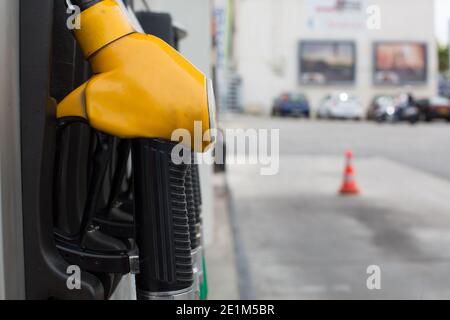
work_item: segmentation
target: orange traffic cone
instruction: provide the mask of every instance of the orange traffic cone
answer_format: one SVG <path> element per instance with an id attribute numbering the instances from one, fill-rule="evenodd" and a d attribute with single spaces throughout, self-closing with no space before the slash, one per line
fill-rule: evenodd
<path id="1" fill-rule="evenodd" d="M 355 195 L 360 193 L 360 191 L 355 180 L 355 172 L 352 163 L 353 154 L 350 150 L 346 152 L 346 165 L 344 175 L 344 180 L 341 188 L 338 192 L 342 195 Z"/>

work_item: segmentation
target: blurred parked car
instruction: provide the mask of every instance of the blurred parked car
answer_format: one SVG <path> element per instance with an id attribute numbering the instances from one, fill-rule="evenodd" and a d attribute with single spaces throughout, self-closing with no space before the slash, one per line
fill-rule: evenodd
<path id="1" fill-rule="evenodd" d="M 301 116 L 309 118 L 310 114 L 310 105 L 308 100 L 305 95 L 301 94 L 289 93 L 285 93 L 275 99 L 272 110 L 272 116 L 284 116 L 288 115 L 295 116 Z"/>
<path id="2" fill-rule="evenodd" d="M 364 112 L 363 108 L 361 104 L 356 97 L 350 95 L 346 93 L 341 93 L 339 94 L 334 94 L 326 96 L 323 100 L 318 109 L 317 116 L 318 118 L 339 119 L 350 119 L 361 120 L 364 116 Z"/>
<path id="3" fill-rule="evenodd" d="M 395 119 L 399 121 L 407 121 L 413 124 L 419 121 L 420 117 L 420 109 L 417 103 L 412 94 L 408 93 L 401 93 L 396 99 L 395 115 Z"/>
<path id="4" fill-rule="evenodd" d="M 418 100 L 416 104 L 419 108 L 420 112 L 420 118 L 425 121 L 429 122 L 435 119 L 444 119 L 450 122 L 450 99 L 443 97 L 434 97 L 430 99 L 426 99 Z"/>
<path id="5" fill-rule="evenodd" d="M 388 95 L 379 95 L 374 97 L 368 109 L 367 116 L 367 120 L 374 120 L 379 122 L 390 121 L 395 121 L 396 106 L 395 97 Z"/>

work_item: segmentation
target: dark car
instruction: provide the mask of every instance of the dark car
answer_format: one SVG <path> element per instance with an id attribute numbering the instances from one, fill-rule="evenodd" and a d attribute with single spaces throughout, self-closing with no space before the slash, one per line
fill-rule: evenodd
<path id="1" fill-rule="evenodd" d="M 435 119 L 444 119 L 450 122 L 450 99 L 443 97 L 433 97 L 435 98 L 419 100 L 418 99 L 417 104 L 419 107 L 421 115 L 421 119 L 425 121 L 429 122 Z"/>
<path id="2" fill-rule="evenodd" d="M 275 99 L 272 110 L 272 116 L 284 116 L 288 115 L 309 118 L 310 114 L 310 105 L 308 100 L 305 95 L 301 94 L 286 93 L 282 95 Z"/>
<path id="3" fill-rule="evenodd" d="M 396 100 L 394 96 L 388 95 L 376 95 L 373 99 L 368 109 L 367 116 L 367 120 L 374 120 L 379 122 L 390 121 L 395 121 L 396 105 Z"/>
<path id="4" fill-rule="evenodd" d="M 396 99 L 395 109 L 395 113 L 394 117 L 396 121 L 407 121 L 413 124 L 418 122 L 420 118 L 420 108 L 417 102 L 411 94 L 407 93 L 404 93 L 399 95 Z"/>

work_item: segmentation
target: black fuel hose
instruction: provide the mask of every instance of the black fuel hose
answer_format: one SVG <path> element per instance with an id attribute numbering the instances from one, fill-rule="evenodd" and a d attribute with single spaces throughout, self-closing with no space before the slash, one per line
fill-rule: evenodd
<path id="1" fill-rule="evenodd" d="M 77 6 L 83 11 L 96 4 L 104 0 L 71 0 L 71 2 L 72 4 Z"/>

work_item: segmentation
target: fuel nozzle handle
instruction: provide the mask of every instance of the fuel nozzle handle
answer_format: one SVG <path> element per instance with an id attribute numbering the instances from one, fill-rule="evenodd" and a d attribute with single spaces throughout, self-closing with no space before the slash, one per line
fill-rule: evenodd
<path id="1" fill-rule="evenodd" d="M 135 139 L 132 146 L 134 193 L 135 211 L 136 239 L 139 248 L 140 264 L 140 273 L 136 276 L 137 297 L 142 300 L 165 299 L 192 299 L 194 294 L 193 289 L 194 283 L 189 224 L 185 187 L 185 179 L 188 168 L 186 164 L 175 165 L 171 158 L 171 154 L 175 144 L 171 142 L 157 139 Z"/>
<path id="2" fill-rule="evenodd" d="M 204 75 L 178 52 L 159 38 L 137 32 L 126 13 L 117 0 L 103 0 L 94 3 L 86 0 L 78 3 L 90 7 L 80 13 L 81 28 L 72 31 L 85 57 L 89 60 L 94 76 L 64 98 L 58 105 L 56 118 L 75 117 L 85 119 L 93 129 L 123 139 L 148 138 L 158 138 L 170 141 L 175 129 L 187 129 L 195 137 L 195 123 L 201 122 L 202 136 L 208 137 L 215 124 L 214 100 L 211 84 Z M 198 152 L 204 152 L 212 143 L 211 139 L 197 142 L 193 140 L 192 149 Z"/>

